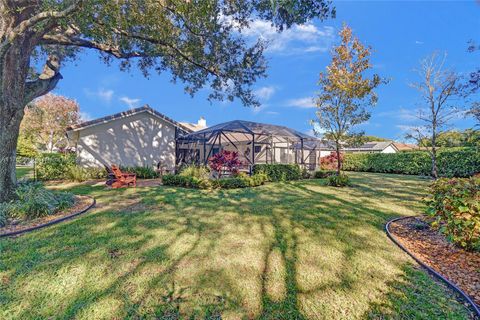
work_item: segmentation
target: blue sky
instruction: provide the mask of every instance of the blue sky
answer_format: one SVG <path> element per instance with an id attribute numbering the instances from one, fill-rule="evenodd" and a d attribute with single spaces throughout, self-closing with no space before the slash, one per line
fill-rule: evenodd
<path id="1" fill-rule="evenodd" d="M 282 34 L 275 33 L 268 25 L 260 21 L 254 22 L 247 34 L 251 37 L 261 35 L 269 40 L 271 44 L 266 54 L 269 62 L 268 77 L 258 82 L 255 88 L 263 106 L 257 109 L 242 106 L 239 102 L 228 103 L 216 102 L 210 104 L 202 93 L 192 98 L 184 93 L 181 84 L 171 84 L 168 74 L 152 75 L 148 80 L 135 70 L 128 73 L 122 72 L 114 65 L 109 67 L 103 64 L 95 52 L 85 52 L 76 63 L 67 65 L 62 72 L 64 78 L 54 92 L 76 99 L 79 103 L 83 114 L 92 119 L 146 104 L 179 121 L 196 122 L 200 116 L 205 116 L 209 125 L 236 119 L 240 119 L 285 125 L 307 133 L 311 130 L 309 121 L 315 117 L 315 109 L 309 101 L 318 89 L 316 85 L 318 75 L 330 62 L 330 47 L 337 42 L 337 33 L 344 21 L 350 25 L 361 41 L 373 47 L 373 62 L 376 73 L 391 79 L 389 84 L 378 90 L 379 102 L 372 112 L 372 118 L 360 128 L 368 134 L 402 140 L 405 126 L 412 125 L 414 120 L 412 116 L 420 101 L 417 92 L 407 84 L 418 79 L 414 70 L 422 58 L 435 51 L 448 53 L 447 64 L 462 73 L 467 73 L 480 65 L 480 54 L 467 53 L 467 43 L 471 38 L 480 41 L 480 3 L 473 1 L 429 1 L 419 2 L 367 1 L 334 1 L 337 11 L 337 19 L 321 22 L 315 21 L 302 26 L 298 26 Z M 469 119 L 458 119 L 454 125 L 459 128 L 472 127 L 473 121 Z"/>

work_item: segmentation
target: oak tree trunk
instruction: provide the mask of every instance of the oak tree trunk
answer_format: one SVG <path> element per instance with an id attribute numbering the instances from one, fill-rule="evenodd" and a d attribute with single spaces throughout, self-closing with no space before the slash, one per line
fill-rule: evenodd
<path id="1" fill-rule="evenodd" d="M 0 203 L 9 200 L 13 197 L 16 183 L 16 153 L 17 143 L 20 126 L 21 121 L 23 117 L 23 107 L 0 105 L 0 184 Z M 5 110 L 12 110 L 16 110 L 12 113 L 6 113 Z"/>

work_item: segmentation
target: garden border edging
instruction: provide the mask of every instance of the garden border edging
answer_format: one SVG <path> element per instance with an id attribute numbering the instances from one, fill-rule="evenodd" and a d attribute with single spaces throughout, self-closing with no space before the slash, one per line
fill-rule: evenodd
<path id="1" fill-rule="evenodd" d="M 40 229 L 65 221 L 87 212 L 88 211 L 96 205 L 96 199 L 93 197 L 87 196 L 83 196 L 89 198 L 93 200 L 91 204 L 87 207 L 81 210 L 71 214 L 48 222 L 37 226 L 31 227 L 21 230 L 11 232 L 3 234 L 0 234 L 0 238 L 10 237 L 23 234 L 26 233 Z"/>
<path id="2" fill-rule="evenodd" d="M 477 306 L 475 302 L 463 291 L 457 286 L 439 273 L 424 263 L 413 254 L 409 250 L 396 240 L 396 239 L 391 233 L 389 229 L 391 223 L 401 220 L 409 218 L 415 218 L 415 216 L 408 216 L 404 217 L 400 217 L 389 220 L 385 225 L 385 230 L 388 236 L 394 243 L 411 257 L 421 266 L 427 270 L 430 273 L 445 283 L 452 289 L 461 295 L 472 307 L 477 316 L 480 317 L 480 311 L 479 306 Z"/>

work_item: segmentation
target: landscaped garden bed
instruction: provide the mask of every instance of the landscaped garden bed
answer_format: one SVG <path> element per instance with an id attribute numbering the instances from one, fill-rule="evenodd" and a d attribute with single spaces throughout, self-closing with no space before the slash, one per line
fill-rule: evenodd
<path id="1" fill-rule="evenodd" d="M 95 201 L 94 199 L 88 196 L 74 196 L 74 202 L 72 206 L 63 210 L 56 212 L 53 214 L 33 219 L 29 219 L 7 218 L 4 226 L 0 228 L 0 237 L 11 235 L 14 235 L 34 230 L 66 220 L 85 212 L 94 205 Z"/>
<path id="2" fill-rule="evenodd" d="M 456 285 L 471 297 L 477 305 L 480 305 L 480 253 L 467 251 L 451 243 L 441 234 L 436 230 L 432 229 L 424 217 L 413 217 L 395 221 L 390 224 L 390 231 L 397 241 L 418 259 Z"/>

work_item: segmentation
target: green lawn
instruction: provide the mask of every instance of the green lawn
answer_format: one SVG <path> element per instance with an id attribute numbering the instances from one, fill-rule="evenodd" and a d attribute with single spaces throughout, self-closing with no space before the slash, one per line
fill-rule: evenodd
<path id="1" fill-rule="evenodd" d="M 33 178 L 33 169 L 32 167 L 24 166 L 17 166 L 16 169 L 16 177 L 17 179 L 28 178 Z"/>
<path id="2" fill-rule="evenodd" d="M 163 319 L 191 318 L 226 319 L 386 319 L 467 319 L 467 311 L 444 287 L 435 282 L 387 238 L 383 229 L 386 221 L 395 216 L 416 214 L 422 211 L 421 199 L 429 182 L 417 178 L 391 175 L 352 173 L 354 187 L 341 189 L 326 187 L 320 179 L 287 183 L 272 183 L 258 188 L 226 191 L 203 191 L 164 187 L 107 190 L 102 186 L 71 184 L 62 187 L 80 194 L 88 194 L 96 197 L 98 204 L 95 210 L 74 220 L 14 239 L 0 240 L 0 319 L 33 319 L 45 318 L 108 319 L 132 318 Z"/>

